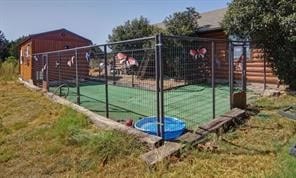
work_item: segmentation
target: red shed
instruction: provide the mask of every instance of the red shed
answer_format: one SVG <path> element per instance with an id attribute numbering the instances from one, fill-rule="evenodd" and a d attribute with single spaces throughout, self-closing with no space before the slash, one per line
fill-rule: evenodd
<path id="1" fill-rule="evenodd" d="M 30 81 L 36 84 L 38 77 L 38 71 L 40 67 L 36 67 L 40 62 L 34 58 L 33 54 L 58 50 L 67 49 L 78 47 L 91 45 L 92 44 L 91 40 L 85 38 L 79 35 L 65 29 L 57 29 L 59 30 L 50 31 L 37 34 L 33 34 L 28 36 L 25 40 L 21 42 L 20 47 L 20 75 L 23 80 Z M 55 62 L 48 58 L 49 67 Z M 87 73 L 89 71 L 85 71 Z"/>

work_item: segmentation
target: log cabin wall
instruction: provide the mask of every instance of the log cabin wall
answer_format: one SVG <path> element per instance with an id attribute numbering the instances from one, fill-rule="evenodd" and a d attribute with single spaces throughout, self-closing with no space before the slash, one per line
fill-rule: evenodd
<path id="1" fill-rule="evenodd" d="M 229 71 L 228 60 L 228 43 L 225 41 L 215 41 L 215 59 L 216 63 L 215 68 L 215 78 L 217 79 L 228 80 Z M 227 36 L 223 31 L 219 30 L 215 31 L 206 32 L 198 34 L 198 37 L 204 38 L 219 39 L 227 40 L 228 37 Z M 209 54 L 209 58 L 211 58 L 211 55 Z M 208 51 L 208 53 L 212 53 L 209 51 Z"/>
<path id="2" fill-rule="evenodd" d="M 246 66 L 247 74 L 247 82 L 250 83 L 264 83 L 264 54 L 262 50 L 251 44 L 250 49 L 250 56 L 247 60 L 247 68 Z M 216 63 L 215 74 L 217 79 L 223 79 L 228 80 L 229 71 L 228 62 L 228 43 L 226 42 L 220 42 L 216 41 L 215 44 Z M 218 31 L 206 32 L 198 34 L 199 37 L 206 38 L 219 39 L 223 39 L 227 40 L 228 38 L 226 34 L 222 30 Z M 266 62 L 266 70 L 265 68 L 266 82 L 268 84 L 278 84 L 279 80 L 276 76 L 276 75 L 273 74 L 272 69 L 270 64 Z M 237 80 L 241 80 L 241 73 L 242 71 L 238 68 L 237 67 L 234 71 L 234 79 Z"/>
<path id="3" fill-rule="evenodd" d="M 262 50 L 251 45 L 250 48 L 250 55 L 247 59 L 246 65 L 246 72 L 247 82 L 252 83 L 260 83 L 264 84 L 264 83 L 266 79 L 266 84 L 277 84 L 279 83 L 279 79 L 273 73 L 271 66 L 267 61 L 265 65 L 264 65 L 264 53 Z M 242 72 L 241 68 L 239 67 L 235 67 L 234 72 L 234 76 L 235 80 L 241 80 Z M 234 59 L 235 62 L 239 59 Z"/>
<path id="4" fill-rule="evenodd" d="M 259 83 L 264 83 L 264 52 L 260 49 L 256 48 L 255 46 L 251 46 L 251 60 L 250 58 L 247 62 L 247 80 L 248 82 Z M 271 66 L 267 61 L 266 63 L 266 68 L 265 72 L 266 78 L 266 83 L 269 84 L 278 84 L 279 80 L 275 74 L 274 75 Z"/>

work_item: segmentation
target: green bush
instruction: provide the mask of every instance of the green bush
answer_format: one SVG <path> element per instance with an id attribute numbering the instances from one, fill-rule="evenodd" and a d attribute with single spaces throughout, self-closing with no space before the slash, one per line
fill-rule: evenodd
<path id="1" fill-rule="evenodd" d="M 295 12 L 296 6 L 295 0 L 254 0 L 250 1 L 242 0 L 236 0 L 231 2 L 223 21 L 223 27 L 228 34 L 243 39 L 250 39 L 254 41 L 257 47 L 262 49 L 266 52 L 268 61 L 272 66 L 273 70 L 277 76 L 293 89 L 296 89 L 296 36 L 296 16 Z"/>
<path id="2" fill-rule="evenodd" d="M 17 78 L 18 72 L 18 63 L 16 58 L 12 56 L 6 58 L 4 62 L 0 62 L 0 80 L 4 80 L 6 81 L 11 80 L 15 80 Z"/>

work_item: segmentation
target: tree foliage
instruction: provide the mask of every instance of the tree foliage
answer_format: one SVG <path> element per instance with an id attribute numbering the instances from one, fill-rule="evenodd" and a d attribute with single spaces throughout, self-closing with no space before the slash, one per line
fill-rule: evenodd
<path id="1" fill-rule="evenodd" d="M 20 37 L 17 39 L 13 41 L 10 41 L 8 47 L 9 56 L 13 56 L 18 59 L 20 54 L 19 53 L 19 45 L 25 38 L 25 36 L 21 36 L 23 37 Z"/>
<path id="2" fill-rule="evenodd" d="M 0 61 L 5 59 L 8 55 L 8 41 L 5 37 L 3 32 L 0 30 Z"/>
<path id="3" fill-rule="evenodd" d="M 108 35 L 109 42 L 121 41 L 126 40 L 151 36 L 159 32 L 161 30 L 160 29 L 150 24 L 147 18 L 141 16 L 141 17 L 126 21 L 123 25 L 120 25 L 116 27 L 112 30 L 112 34 Z M 148 41 L 139 41 L 137 42 L 120 44 L 114 45 L 110 45 L 109 47 L 114 50 L 118 50 L 118 51 L 130 49 L 137 49 L 141 48 L 145 46 L 147 47 L 153 45 Z"/>
<path id="4" fill-rule="evenodd" d="M 223 26 L 228 34 L 237 36 L 244 39 L 251 39 L 255 41 L 257 45 L 265 51 L 269 61 L 272 65 L 274 71 L 282 81 L 290 85 L 291 88 L 296 88 L 296 21 L 296 0 L 254 0 L 250 1 L 240 0 L 235 0 L 229 4 L 229 8 L 223 20 Z"/>
<path id="5" fill-rule="evenodd" d="M 0 29 L 0 62 L 1 60 L 3 61 L 10 57 L 10 56 L 15 58 L 18 59 L 19 57 L 19 45 L 25 37 L 26 36 L 19 37 L 19 38 L 15 40 L 9 41 L 5 38 L 4 34 Z"/>
<path id="6" fill-rule="evenodd" d="M 198 20 L 200 17 L 198 12 L 193 7 L 189 7 L 184 11 L 180 12 L 176 12 L 171 15 L 167 16 L 163 22 L 165 24 L 167 32 L 168 33 L 172 35 L 190 36 L 191 35 L 197 30 L 198 26 Z"/>
<path id="7" fill-rule="evenodd" d="M 108 36 L 109 42 L 119 41 L 132 39 L 144 37 L 154 35 L 157 30 L 155 26 L 151 25 L 150 24 L 147 18 L 141 16 L 141 17 L 126 21 L 123 25 L 120 25 L 116 27 L 112 30 L 112 34 L 111 34 Z"/>

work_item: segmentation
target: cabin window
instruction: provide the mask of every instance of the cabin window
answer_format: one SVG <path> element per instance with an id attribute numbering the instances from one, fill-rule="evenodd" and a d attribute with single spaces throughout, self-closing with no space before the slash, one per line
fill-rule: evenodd
<path id="1" fill-rule="evenodd" d="M 242 54 L 243 54 L 243 47 L 241 46 L 234 46 L 234 59 L 239 59 Z M 250 58 L 250 53 L 251 55 L 250 51 L 250 47 L 248 44 L 246 47 L 246 56 L 248 61 Z"/>
<path id="2" fill-rule="evenodd" d="M 238 60 L 243 53 L 243 43 L 241 42 L 233 42 L 234 54 L 233 53 L 234 60 Z M 247 42 L 246 50 L 246 54 L 247 60 L 250 60 L 251 59 L 251 55 L 250 46 Z M 230 35 L 229 38 L 229 40 L 234 41 L 243 41 L 242 39 L 235 35 Z"/>

